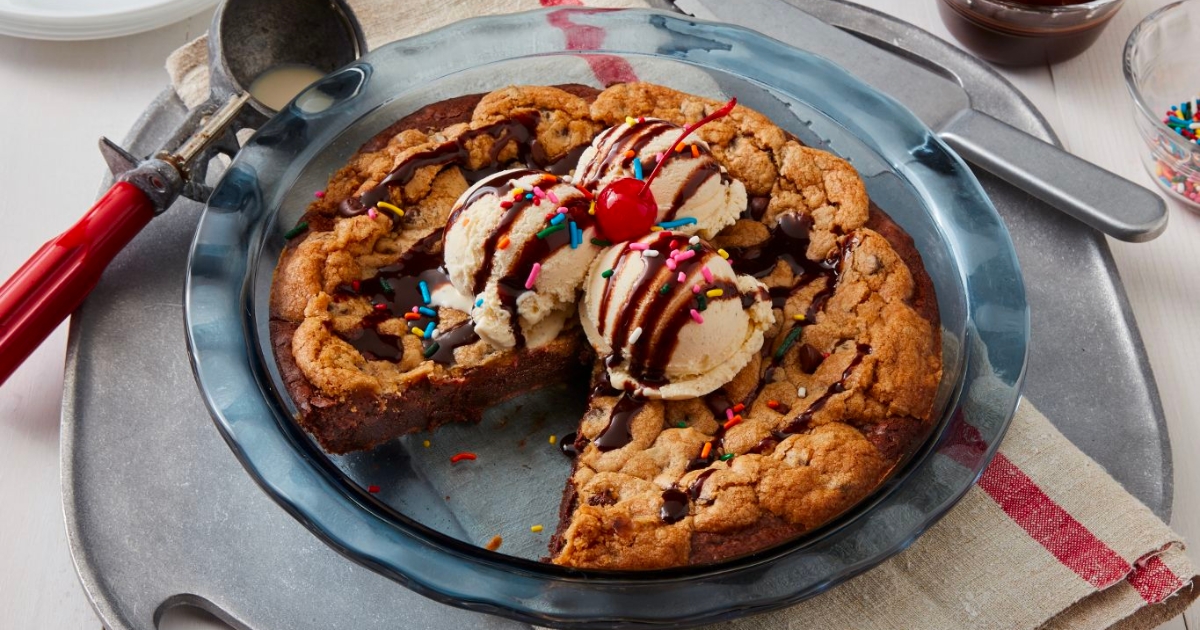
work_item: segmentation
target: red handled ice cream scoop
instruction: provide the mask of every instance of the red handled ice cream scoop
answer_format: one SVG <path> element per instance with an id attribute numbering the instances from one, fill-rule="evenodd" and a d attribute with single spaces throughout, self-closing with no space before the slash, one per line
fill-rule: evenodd
<path id="1" fill-rule="evenodd" d="M 266 3 L 255 0 L 225 0 L 215 14 L 208 38 L 209 100 L 195 107 L 178 129 L 171 134 L 171 144 L 155 156 L 141 161 L 108 140 L 101 141 L 101 150 L 117 180 L 107 193 L 71 228 L 42 247 L 0 287 L 0 385 L 4 382 L 37 346 L 86 298 L 109 263 L 156 215 L 166 210 L 181 194 L 202 203 L 210 192 L 203 182 L 207 164 L 216 151 L 231 156 L 239 149 L 233 132 L 239 128 L 257 128 L 304 86 L 298 84 L 288 97 L 280 98 L 281 83 L 295 84 L 296 67 L 311 68 L 310 79 L 349 64 L 367 50 L 362 30 L 345 0 L 295 0 L 285 3 Z"/>
<path id="2" fill-rule="evenodd" d="M 0 385 L 4 382 L 47 336 L 80 305 L 94 287 L 108 264 L 156 215 L 166 210 L 185 190 L 189 165 L 214 139 L 222 136 L 249 96 L 242 94 L 217 111 L 197 133 L 204 141 L 186 142 L 177 153 L 165 154 L 137 163 L 133 157 L 108 140 L 102 140 L 101 149 L 118 180 L 76 224 L 44 245 L 0 287 Z"/>

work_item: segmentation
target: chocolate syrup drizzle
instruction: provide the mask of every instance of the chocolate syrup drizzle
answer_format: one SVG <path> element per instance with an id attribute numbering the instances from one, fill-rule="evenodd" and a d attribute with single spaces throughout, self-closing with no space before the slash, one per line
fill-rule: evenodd
<path id="1" fill-rule="evenodd" d="M 713 283 L 710 288 L 722 288 L 723 296 L 714 297 L 692 294 L 689 285 L 679 285 L 675 278 L 681 270 L 691 281 L 695 272 L 717 253 L 709 245 L 702 243 L 692 246 L 698 254 L 684 261 L 676 261 L 675 271 L 666 266 L 668 255 L 678 246 L 688 246 L 684 236 L 667 231 L 661 231 L 647 243 L 648 249 L 657 252 L 659 256 L 648 257 L 641 251 L 629 249 L 625 243 L 614 264 L 613 273 L 600 298 L 597 322 L 598 333 L 606 335 L 611 325 L 610 343 L 614 352 L 604 360 L 609 369 L 628 363 L 627 370 L 634 379 L 649 385 L 660 385 L 667 382 L 666 369 L 678 345 L 680 330 L 692 320 L 690 310 L 716 301 L 742 299 L 736 284 L 724 280 Z M 627 265 L 642 265 L 632 287 L 619 304 L 614 302 L 616 279 L 621 277 Z M 642 335 L 626 357 L 622 349 L 628 345 L 629 334 L 642 327 Z M 669 284 L 672 288 L 663 294 L 662 287 Z M 680 292 L 687 292 L 685 300 L 679 300 Z M 614 316 L 610 318 L 610 309 L 616 309 Z"/>
<path id="2" fill-rule="evenodd" d="M 645 400 L 637 397 L 629 392 L 624 392 L 620 397 L 611 412 L 608 424 L 595 439 L 594 443 L 600 451 L 605 452 L 627 446 L 632 440 L 632 419 L 644 408 Z"/>
<path id="3" fill-rule="evenodd" d="M 780 432 L 787 434 L 795 434 L 807 431 L 811 422 L 813 415 L 822 409 L 833 395 L 846 391 L 846 383 L 862 360 L 873 351 L 870 345 L 857 343 L 855 356 L 842 374 L 840 380 L 830 385 L 827 390 L 803 411 L 795 416 Z"/>
<path id="4" fill-rule="evenodd" d="M 408 184 L 419 169 L 429 166 L 464 165 L 469 155 L 469 142 L 488 135 L 493 139 L 488 166 L 464 173 L 468 180 L 477 180 L 497 172 L 502 166 L 499 159 L 505 148 L 514 142 L 517 148 L 517 162 L 555 174 L 567 173 L 575 164 L 588 145 L 576 147 L 566 155 L 552 161 L 536 138 L 536 130 L 541 116 L 536 112 L 519 112 L 511 117 L 479 128 L 466 131 L 455 138 L 430 149 L 413 154 L 398 165 L 374 187 L 356 198 L 349 197 L 339 205 L 339 213 L 348 217 L 359 215 L 389 198 L 391 188 Z"/>
<path id="5" fill-rule="evenodd" d="M 366 298 L 372 306 L 372 312 L 362 320 L 362 329 L 342 337 L 368 359 L 398 361 L 403 357 L 403 344 L 400 337 L 378 331 L 379 325 L 388 320 L 403 317 L 415 307 L 426 306 L 419 285 L 424 280 L 430 292 L 450 283 L 444 271 L 438 267 L 442 261 L 442 256 L 433 252 L 440 235 L 434 234 L 418 242 L 395 263 L 379 269 L 374 277 L 356 283 L 339 285 L 334 293 L 335 299 Z M 449 331 L 444 331 L 434 339 L 422 339 L 423 347 L 427 349 L 437 342 L 438 347 L 429 358 L 439 363 L 450 364 L 454 362 L 453 349 L 477 341 L 472 322 L 468 322 Z M 431 319 L 423 315 L 419 320 L 405 320 L 406 326 L 424 328 Z"/>

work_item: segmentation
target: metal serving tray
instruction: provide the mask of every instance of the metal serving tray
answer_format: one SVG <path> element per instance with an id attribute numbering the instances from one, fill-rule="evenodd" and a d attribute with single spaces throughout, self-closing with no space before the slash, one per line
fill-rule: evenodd
<path id="1" fill-rule="evenodd" d="M 184 344 L 182 302 L 186 253 L 202 206 L 182 199 L 172 211 L 154 221 L 112 265 L 91 297 L 72 319 L 63 409 L 62 462 L 64 505 L 71 551 L 86 592 L 109 630 L 150 630 L 169 606 L 187 602 L 207 609 L 236 627 L 257 630 L 300 628 L 503 628 L 528 626 L 434 603 L 347 559 L 318 540 L 258 489 L 220 438 L 196 390 Z M 980 181 L 1009 226 L 1025 273 L 1033 330 L 1026 394 L 1072 441 L 1099 463 L 1164 520 L 1170 516 L 1172 489 L 1170 449 L 1157 389 L 1123 288 L 1104 237 L 994 178 L 979 172 Z M 1057 141 L 1044 119 L 1022 95 L 988 67 L 916 27 L 858 6 L 830 0 L 797 0 L 797 4 L 826 21 L 907 52 L 907 56 L 959 77 L 977 108 L 1043 139 Z M 186 113 L 169 89 L 151 103 L 126 142 L 139 154 L 154 150 Z"/>

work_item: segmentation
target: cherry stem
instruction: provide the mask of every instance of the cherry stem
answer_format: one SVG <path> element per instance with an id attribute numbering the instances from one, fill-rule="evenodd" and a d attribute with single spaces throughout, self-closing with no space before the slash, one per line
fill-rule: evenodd
<path id="1" fill-rule="evenodd" d="M 683 141 L 686 137 L 704 125 L 714 120 L 728 115 L 737 104 L 737 100 L 735 96 L 723 106 L 697 122 L 687 126 L 679 138 L 672 144 L 653 170 L 645 180 L 643 186 L 638 194 L 639 197 L 645 195 L 649 187 L 651 182 L 675 150 Z"/>

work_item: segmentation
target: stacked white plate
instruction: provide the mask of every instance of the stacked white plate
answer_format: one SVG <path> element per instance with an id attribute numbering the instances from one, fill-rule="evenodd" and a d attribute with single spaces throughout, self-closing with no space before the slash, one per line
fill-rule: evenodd
<path id="1" fill-rule="evenodd" d="M 0 0 L 0 35 L 51 40 L 87 40 L 122 36 L 154 29 L 184 19 L 216 4 L 218 0 Z"/>

